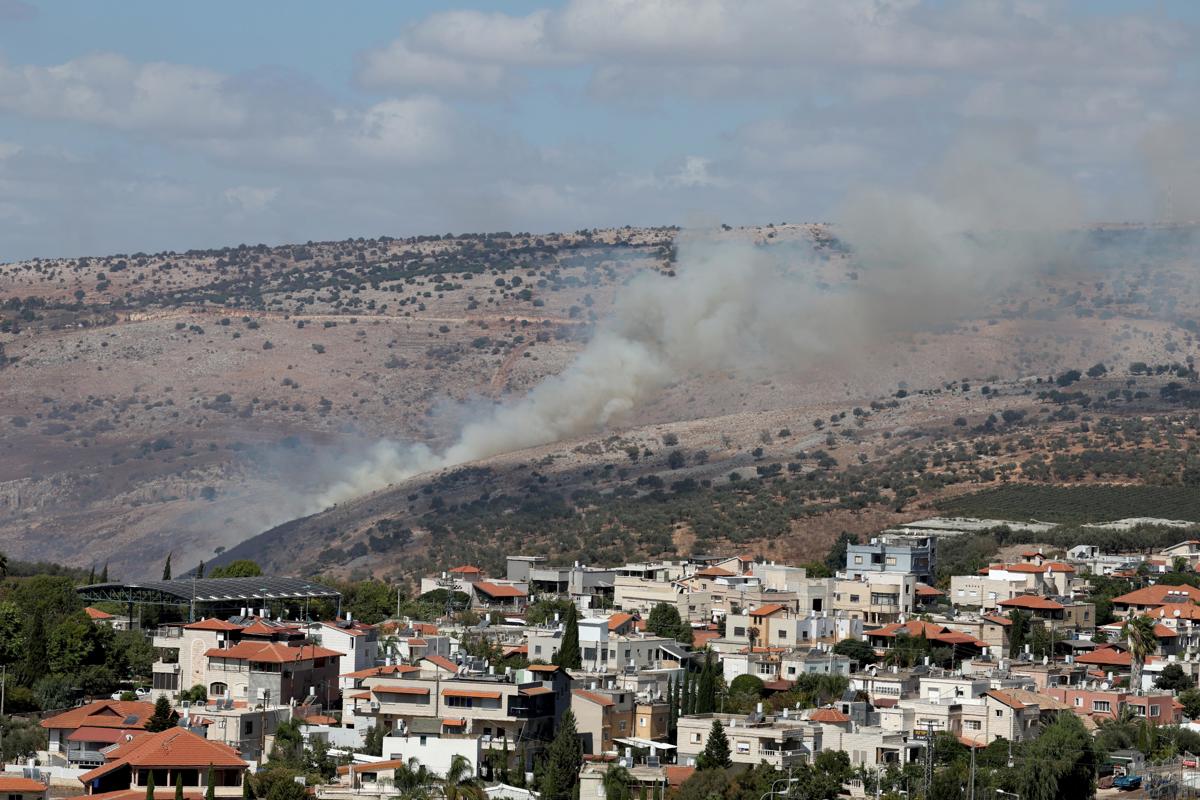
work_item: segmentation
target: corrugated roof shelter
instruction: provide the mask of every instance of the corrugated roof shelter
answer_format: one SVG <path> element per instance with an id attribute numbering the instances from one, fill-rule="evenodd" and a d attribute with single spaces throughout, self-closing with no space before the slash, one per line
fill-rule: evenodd
<path id="1" fill-rule="evenodd" d="M 226 578 L 182 579 L 162 581 L 113 582 L 77 587 L 77 593 L 87 602 L 117 602 L 132 605 L 189 605 L 193 621 L 198 610 L 209 611 L 250 607 L 274 601 L 298 601 L 321 599 L 338 602 L 340 616 L 341 593 L 331 587 L 300 578 L 258 576 L 245 578 Z"/>

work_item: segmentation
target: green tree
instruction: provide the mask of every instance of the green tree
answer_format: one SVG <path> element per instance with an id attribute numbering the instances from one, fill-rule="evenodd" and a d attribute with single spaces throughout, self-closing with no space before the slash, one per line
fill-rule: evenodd
<path id="1" fill-rule="evenodd" d="M 33 684 L 33 694 L 38 707 L 45 711 L 60 709 L 70 706 L 74 698 L 73 682 L 69 677 L 62 675 L 44 675 Z"/>
<path id="2" fill-rule="evenodd" d="M 714 717 L 705 747 L 697 762 L 699 769 L 726 769 L 732 766 L 731 752 L 728 739 L 723 726 L 719 720 Z"/>
<path id="3" fill-rule="evenodd" d="M 1022 800 L 1087 800 L 1095 795 L 1096 775 L 1101 756 L 1096 743 L 1075 714 L 1059 714 L 1051 724 L 1045 727 L 1039 737 L 1025 747 L 1022 756 L 1022 768 L 1019 773 L 1019 793 Z"/>
<path id="4" fill-rule="evenodd" d="M 1200 719 L 1200 690 L 1193 688 L 1184 691 L 1179 694 L 1177 699 L 1183 706 L 1184 713 L 1188 719 L 1193 720 Z"/>
<path id="5" fill-rule="evenodd" d="M 695 698 L 695 709 L 694 713 L 699 714 L 712 713 L 716 710 L 718 689 L 717 678 L 717 668 L 714 662 L 711 652 L 706 652 L 704 661 L 696 687 Z"/>
<path id="6" fill-rule="evenodd" d="M 699 769 L 683 783 L 675 796 L 675 800 L 710 800 L 726 797 L 730 788 L 730 781 L 726 770 L 719 770 Z"/>
<path id="7" fill-rule="evenodd" d="M 211 764 L 206 771 L 205 786 L 206 784 L 205 795 L 205 800 L 215 800 L 215 775 L 213 766 Z"/>
<path id="8" fill-rule="evenodd" d="M 1130 687 L 1136 693 L 1142 693 L 1141 676 L 1144 665 L 1149 656 L 1157 650 L 1158 643 L 1153 620 L 1147 616 L 1137 616 L 1127 621 L 1123 631 L 1131 658 L 1131 668 Z"/>
<path id="9" fill-rule="evenodd" d="M 575 715 L 568 709 L 563 715 L 553 740 L 548 750 L 540 787 L 543 800 L 572 800 L 578 780 L 578 775 L 582 759 L 582 747 L 578 736 Z"/>
<path id="10" fill-rule="evenodd" d="M 263 575 L 261 567 L 254 561 L 246 559 L 231 561 L 228 565 L 215 567 L 209 573 L 209 578 L 233 578 L 256 577 Z"/>
<path id="11" fill-rule="evenodd" d="M 631 800 L 632 796 L 631 787 L 631 776 L 628 770 L 622 766 L 616 765 L 610 765 L 603 776 L 603 786 L 606 800 Z"/>
<path id="12" fill-rule="evenodd" d="M 153 774 L 153 770 L 148 770 L 146 786 L 146 800 L 154 800 L 155 784 Z"/>
<path id="13" fill-rule="evenodd" d="M 682 620 L 676 606 L 661 601 L 652 608 L 646 622 L 646 629 L 660 636 L 672 638 L 684 644 L 691 645 L 693 641 L 693 632 L 690 624 Z"/>
<path id="14" fill-rule="evenodd" d="M 24 651 L 23 629 L 24 623 L 19 607 L 14 603 L 6 601 L 0 601 L 0 664 L 11 666 L 19 661 Z"/>
<path id="15" fill-rule="evenodd" d="M 875 664 L 879 659 L 873 647 L 865 641 L 853 639 L 843 639 L 834 646 L 833 653 L 847 657 L 863 666 Z"/>
<path id="16" fill-rule="evenodd" d="M 184 800 L 184 793 L 182 779 L 182 773 L 180 772 L 176 774 L 175 788 L 175 792 L 174 796 L 175 800 Z"/>
<path id="17" fill-rule="evenodd" d="M 1013 608 L 1009 614 L 1010 625 L 1008 631 L 1009 653 L 1011 657 L 1015 657 L 1022 651 L 1029 632 L 1029 615 L 1019 609 Z"/>
<path id="18" fill-rule="evenodd" d="M 564 623 L 564 630 L 560 646 L 553 658 L 553 663 L 567 669 L 580 669 L 582 665 L 582 656 L 579 642 L 578 613 L 573 603 L 568 609 Z"/>
<path id="19" fill-rule="evenodd" d="M 764 690 L 764 683 L 757 675 L 744 674 L 735 677 L 728 687 L 728 700 L 725 708 L 730 711 L 743 712 L 753 710 L 756 704 L 762 697 Z"/>
<path id="20" fill-rule="evenodd" d="M 847 545 L 860 543 L 857 535 L 844 531 L 839 536 L 831 548 L 825 559 L 825 566 L 833 572 L 846 569 Z"/>
<path id="21" fill-rule="evenodd" d="M 168 581 L 172 579 L 172 573 L 171 566 L 172 554 L 169 553 L 164 564 L 161 580 Z"/>
<path id="22" fill-rule="evenodd" d="M 1165 666 L 1155 681 L 1155 688 L 1181 693 L 1196 686 L 1195 681 L 1183 670 L 1182 666 L 1176 663 L 1171 663 Z"/>
<path id="23" fill-rule="evenodd" d="M 108 562 L 105 562 L 100 575 L 99 579 L 99 583 L 103 584 L 109 582 L 109 577 Z"/>
<path id="24" fill-rule="evenodd" d="M 370 726 L 367 731 L 364 737 L 364 744 L 362 748 L 362 752 L 368 755 L 377 756 L 381 756 L 383 740 L 385 733 L 382 726 Z"/>
<path id="25" fill-rule="evenodd" d="M 146 731 L 153 733 L 164 731 L 174 727 L 178 721 L 178 714 L 173 710 L 169 701 L 166 696 L 162 695 L 155 702 L 154 711 L 151 716 L 147 719 L 144 727 Z"/>

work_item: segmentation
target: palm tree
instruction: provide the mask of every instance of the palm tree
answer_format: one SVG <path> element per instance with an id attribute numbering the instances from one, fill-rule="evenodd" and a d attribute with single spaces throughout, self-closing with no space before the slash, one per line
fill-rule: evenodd
<path id="1" fill-rule="evenodd" d="M 394 657 L 398 658 L 398 654 L 400 641 L 400 637 L 393 633 L 384 637 L 380 643 L 385 654 L 385 657 Z"/>
<path id="2" fill-rule="evenodd" d="M 1158 648 L 1158 640 L 1154 630 L 1155 624 L 1149 616 L 1138 616 L 1127 621 L 1123 631 L 1131 657 L 1131 690 L 1137 694 L 1141 694 L 1141 680 L 1142 670 L 1147 659 Z"/>
<path id="3" fill-rule="evenodd" d="M 468 759 L 461 755 L 455 755 L 452 760 L 449 769 L 441 782 L 445 800 L 483 800 L 486 796 L 482 788 L 476 780 L 473 767 Z"/>
<path id="4" fill-rule="evenodd" d="M 436 777 L 414 758 L 406 764 L 395 769 L 393 780 L 399 797 L 405 800 L 427 800 L 430 796 L 430 789 Z"/>

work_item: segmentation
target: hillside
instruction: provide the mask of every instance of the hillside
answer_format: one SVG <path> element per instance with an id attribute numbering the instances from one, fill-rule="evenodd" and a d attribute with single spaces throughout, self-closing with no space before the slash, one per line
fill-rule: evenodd
<path id="1" fill-rule="evenodd" d="M 1200 309 L 1179 230 L 1113 229 L 1093 230 L 1079 259 L 998 294 L 967 315 L 819 359 L 758 369 L 694 370 L 671 381 L 613 427 L 427 475 L 314 515 L 314 500 L 382 439 L 445 447 L 466 420 L 482 419 L 495 401 L 510 401 L 566 367 L 622 301 L 621 289 L 636 275 L 652 270 L 686 285 L 689 274 L 676 263 L 675 229 L 624 229 L 557 235 L 506 234 L 369 240 L 17 263 L 0 266 L 0 548 L 20 559 L 50 558 L 81 567 L 105 562 L 127 577 L 153 575 L 169 551 L 184 565 L 225 553 L 252 553 L 280 571 L 326 569 L 400 575 L 465 556 L 468 541 L 483 561 L 523 547 L 593 559 L 736 545 L 812 559 L 843 529 L 866 531 L 915 513 L 915 502 L 898 503 L 894 485 L 848 492 L 844 481 L 863 483 L 859 470 L 889 474 L 918 450 L 929 458 L 904 468 L 912 477 L 935 469 L 933 450 L 963 445 L 990 477 L 988 415 L 1025 410 L 1023 421 L 999 426 L 1022 460 L 1080 432 L 1082 416 L 1156 420 L 1192 404 L 1190 394 L 1161 394 L 1172 380 L 1186 385 Z M 714 238 L 746 243 L 835 296 L 858 281 L 855 262 L 826 227 L 791 225 L 721 231 Z M 1038 399 L 1038 379 L 1100 363 L 1112 373 L 1082 382 L 1089 401 Z M 919 503 L 963 483 L 914 486 Z M 1141 365 L 1179 365 L 1179 374 L 1129 375 Z M 753 488 L 730 487 L 732 472 Z"/>

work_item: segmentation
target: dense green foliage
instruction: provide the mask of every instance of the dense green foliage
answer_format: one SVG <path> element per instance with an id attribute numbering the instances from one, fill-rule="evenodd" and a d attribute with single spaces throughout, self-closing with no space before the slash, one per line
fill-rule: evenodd
<path id="1" fill-rule="evenodd" d="M 681 618 L 677 608 L 671 604 L 660 602 L 651 609 L 646 621 L 646 630 L 661 636 L 674 639 L 684 644 L 691 645 L 693 640 L 693 632 L 690 624 Z"/>
<path id="2" fill-rule="evenodd" d="M 1060 524 L 1076 524 L 1132 517 L 1156 517 L 1200 522 L 1200 492 L 1191 486 L 1119 486 L 1105 485 L 1061 486 L 1030 484 L 1011 484 L 942 500 L 937 504 L 940 511 L 958 515 L 996 519 L 1027 520 L 1031 519 Z"/>

